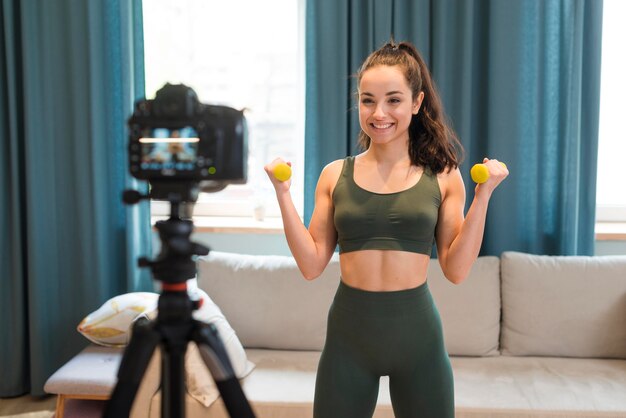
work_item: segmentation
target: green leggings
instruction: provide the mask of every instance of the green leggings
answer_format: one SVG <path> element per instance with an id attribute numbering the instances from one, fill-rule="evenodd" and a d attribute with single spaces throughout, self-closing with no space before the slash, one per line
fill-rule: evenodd
<path id="1" fill-rule="evenodd" d="M 329 312 L 327 335 L 317 372 L 314 406 L 314 418 L 361 418 L 372 417 L 378 396 L 380 376 L 388 375 L 391 400 L 396 418 L 454 418 L 454 395 L 452 370 L 444 344 L 439 314 L 426 283 L 414 289 L 385 292 L 375 292 L 356 289 L 341 282 Z"/>

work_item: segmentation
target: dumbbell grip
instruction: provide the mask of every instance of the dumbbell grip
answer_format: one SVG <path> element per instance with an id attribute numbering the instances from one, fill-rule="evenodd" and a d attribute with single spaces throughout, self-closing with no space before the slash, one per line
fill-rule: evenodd
<path id="1" fill-rule="evenodd" d="M 485 164 L 479 163 L 481 164 L 475 164 L 470 171 L 472 179 L 475 183 L 481 184 L 487 181 L 490 176 L 488 168 Z M 500 162 L 505 168 L 506 168 L 506 163 Z"/>
<path id="2" fill-rule="evenodd" d="M 274 177 L 278 180 L 282 182 L 289 180 L 291 177 L 291 168 L 288 164 L 284 163 L 279 163 L 274 167 L 273 172 Z"/>

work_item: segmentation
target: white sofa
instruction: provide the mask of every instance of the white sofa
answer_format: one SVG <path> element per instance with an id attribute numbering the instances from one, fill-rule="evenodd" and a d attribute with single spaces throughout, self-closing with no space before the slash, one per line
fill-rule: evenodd
<path id="1" fill-rule="evenodd" d="M 626 256 L 582 257 L 538 256 L 508 252 L 499 257 L 479 257 L 466 281 L 454 286 L 444 278 L 436 260 L 430 263 L 428 283 L 441 314 L 447 350 L 450 354 L 455 380 L 456 418 L 626 417 Z M 291 256 L 257 256 L 212 252 L 198 262 L 198 284 L 222 310 L 256 367 L 241 383 L 258 417 L 285 418 L 311 417 L 316 367 L 325 338 L 327 313 L 339 281 L 339 264 L 335 256 L 321 277 L 313 281 L 303 280 Z M 157 383 L 144 383 L 137 398 L 142 406 L 135 406 L 136 416 L 160 417 L 160 397 Z M 187 417 L 221 418 L 228 416 L 220 399 L 207 408 L 188 395 L 187 400 Z M 375 418 L 393 417 L 387 379 L 382 378 Z M 108 384 L 110 388 L 115 367 L 111 367 Z M 120 353 L 107 353 L 115 359 Z"/>

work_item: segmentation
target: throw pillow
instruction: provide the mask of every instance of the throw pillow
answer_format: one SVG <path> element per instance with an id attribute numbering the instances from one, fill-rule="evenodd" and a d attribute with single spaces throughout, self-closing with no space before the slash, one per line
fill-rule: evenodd
<path id="1" fill-rule="evenodd" d="M 121 347 L 127 345 L 130 339 L 133 323 L 140 318 L 154 319 L 157 315 L 157 306 L 159 294 L 147 292 L 135 292 L 117 296 L 104 303 L 100 308 L 86 316 L 78 326 L 78 331 L 93 343 L 104 346 Z M 219 308 L 204 291 L 198 288 L 196 279 L 192 279 L 188 283 L 189 294 L 192 299 L 202 299 L 201 308 L 193 313 L 194 319 L 207 323 L 213 323 L 216 327 L 221 340 L 237 377 L 241 379 L 248 375 L 255 367 L 254 363 L 250 362 L 236 334 Z M 185 376 L 188 393 L 205 406 L 211 405 L 219 396 L 219 392 L 205 364 L 195 343 L 190 343 L 188 347 L 185 359 Z M 152 362 L 150 367 L 160 368 L 160 361 Z M 156 375 L 160 376 L 160 371 L 156 371 Z M 154 376 L 155 371 L 149 373 Z"/>
<path id="2" fill-rule="evenodd" d="M 78 332 L 94 343 L 102 346 L 117 347 L 122 347 L 128 344 L 130 337 L 130 328 L 134 320 L 139 316 L 155 310 L 157 306 L 159 294 L 148 292 L 134 292 L 113 297 L 104 303 L 100 308 L 86 316 L 79 324 L 77 328 Z"/>

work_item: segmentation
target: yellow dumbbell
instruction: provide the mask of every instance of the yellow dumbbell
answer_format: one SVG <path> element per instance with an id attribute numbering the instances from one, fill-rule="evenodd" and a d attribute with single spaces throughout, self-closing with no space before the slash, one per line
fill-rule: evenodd
<path id="1" fill-rule="evenodd" d="M 290 179 L 292 173 L 292 169 L 291 168 L 288 164 L 284 163 L 279 163 L 274 167 L 273 172 L 274 177 L 278 180 L 282 182 L 286 181 Z"/>
<path id="2" fill-rule="evenodd" d="M 487 181 L 490 176 L 488 168 L 485 164 L 476 164 L 471 168 L 470 172 L 472 180 L 476 183 L 481 184 Z M 506 169 L 506 163 L 500 162 Z"/>

